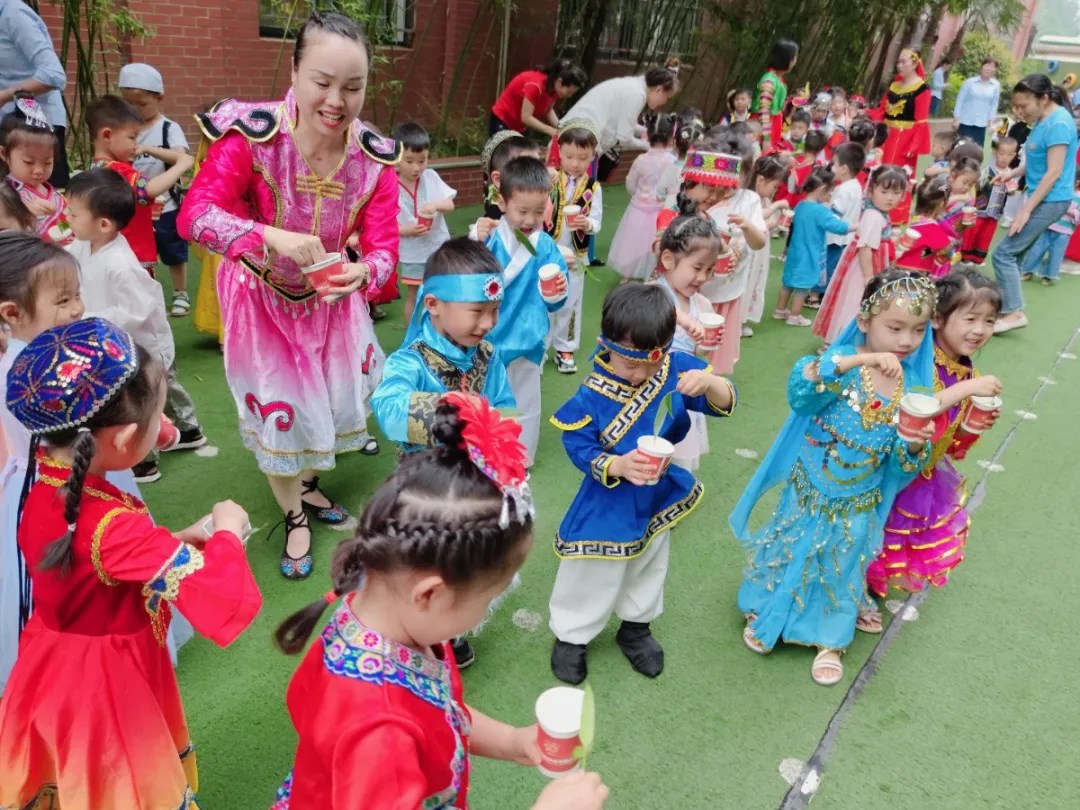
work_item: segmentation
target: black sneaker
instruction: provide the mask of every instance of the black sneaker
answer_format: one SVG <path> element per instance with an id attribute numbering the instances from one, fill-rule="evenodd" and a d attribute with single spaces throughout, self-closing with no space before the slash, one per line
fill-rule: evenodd
<path id="1" fill-rule="evenodd" d="M 158 482 L 162 476 L 157 463 L 151 461 L 147 461 L 136 465 L 131 469 L 135 480 L 139 484 Z"/>
<path id="2" fill-rule="evenodd" d="M 193 449 L 203 446 L 207 443 L 207 439 L 199 427 L 186 430 L 181 430 L 179 440 L 175 445 L 163 451 L 164 452 L 180 450 Z"/>
<path id="3" fill-rule="evenodd" d="M 604 260 L 597 258 L 590 261 L 589 264 L 590 267 L 601 267 L 605 266 Z"/>
<path id="4" fill-rule="evenodd" d="M 556 352 L 555 358 L 557 371 L 563 374 L 572 374 L 578 371 L 573 353 L 569 352 Z"/>
<path id="5" fill-rule="evenodd" d="M 451 640 L 451 647 L 459 670 L 467 668 L 475 662 L 476 656 L 475 652 L 468 640 L 463 637 L 458 637 Z"/>
<path id="6" fill-rule="evenodd" d="M 624 620 L 616 636 L 616 642 L 630 662 L 634 670 L 651 678 L 656 678 L 664 669 L 664 652 L 658 641 L 653 637 L 648 623 L 628 622 Z"/>
<path id="7" fill-rule="evenodd" d="M 573 644 L 556 639 L 551 656 L 551 669 L 556 678 L 566 683 L 577 685 L 583 682 L 587 675 L 587 645 Z"/>

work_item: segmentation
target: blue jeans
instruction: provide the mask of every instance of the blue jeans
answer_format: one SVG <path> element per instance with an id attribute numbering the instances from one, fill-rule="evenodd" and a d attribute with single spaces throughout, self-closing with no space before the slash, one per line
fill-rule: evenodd
<path id="1" fill-rule="evenodd" d="M 824 285 L 819 285 L 814 288 L 814 292 L 824 294 L 832 278 L 846 248 L 846 246 L 842 245 L 828 244 L 826 248 L 826 276 Z"/>
<path id="2" fill-rule="evenodd" d="M 986 127 L 980 127 L 972 125 L 961 124 L 958 129 L 958 133 L 961 138 L 969 138 L 981 147 L 985 147 Z"/>
<path id="3" fill-rule="evenodd" d="M 936 116 L 940 107 L 942 101 L 941 97 L 932 95 L 931 102 L 931 108 L 930 112 L 931 116 Z"/>
<path id="4" fill-rule="evenodd" d="M 1069 200 L 1059 202 L 1043 202 L 1036 207 L 1025 226 L 1015 235 L 1007 237 L 998 244 L 992 255 L 992 263 L 1003 300 L 1001 314 L 1006 314 L 1023 309 L 1024 304 L 1020 281 L 1020 261 L 1024 255 L 1048 229 L 1053 224 L 1064 216 L 1070 205 Z"/>
<path id="5" fill-rule="evenodd" d="M 1023 267 L 1024 272 L 1055 280 L 1059 278 L 1061 266 L 1071 235 L 1047 229 L 1037 240 L 1026 256 Z M 1043 273 L 1043 261 L 1046 257 L 1046 267 Z"/>

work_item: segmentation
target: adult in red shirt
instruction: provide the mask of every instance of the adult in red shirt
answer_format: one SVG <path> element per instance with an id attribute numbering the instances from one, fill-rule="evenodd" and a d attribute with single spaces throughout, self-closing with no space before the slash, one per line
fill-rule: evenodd
<path id="1" fill-rule="evenodd" d="M 493 135 L 500 130 L 508 129 L 524 134 L 527 127 L 542 132 L 553 138 L 557 136 L 559 120 L 553 109 L 555 103 L 576 94 L 588 80 L 584 70 L 565 59 L 555 59 L 539 70 L 525 71 L 516 75 L 508 84 L 490 110 L 489 134 Z"/>

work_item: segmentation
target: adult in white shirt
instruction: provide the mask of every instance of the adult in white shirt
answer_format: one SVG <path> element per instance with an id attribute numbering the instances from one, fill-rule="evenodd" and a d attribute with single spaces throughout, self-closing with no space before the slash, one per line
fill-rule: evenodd
<path id="1" fill-rule="evenodd" d="M 987 127 L 997 114 L 1000 102 L 1001 88 L 999 81 L 995 78 L 997 63 L 993 58 L 988 57 L 983 61 L 978 75 L 966 79 L 959 90 L 954 108 L 953 126 L 958 131 L 961 138 L 969 138 L 979 145 L 984 145 Z"/>

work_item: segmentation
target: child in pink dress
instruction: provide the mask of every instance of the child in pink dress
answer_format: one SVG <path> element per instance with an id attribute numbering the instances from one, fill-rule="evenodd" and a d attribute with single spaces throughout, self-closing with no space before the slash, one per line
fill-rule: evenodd
<path id="1" fill-rule="evenodd" d="M 618 271 L 624 280 L 645 280 L 655 265 L 652 247 L 656 218 L 664 203 L 664 198 L 658 195 L 658 186 L 665 169 L 677 160 L 670 147 L 674 136 L 675 116 L 660 115 L 648 121 L 648 135 L 650 149 L 636 158 L 626 178 L 626 186 L 631 196 L 630 203 L 617 228 L 609 255 L 609 264 Z"/>
<path id="2" fill-rule="evenodd" d="M 855 237 L 847 247 L 828 286 L 812 331 L 830 345 L 857 314 L 866 284 L 870 279 L 884 271 L 890 264 L 893 249 L 889 212 L 900 202 L 908 188 L 909 178 L 901 167 L 886 165 L 876 169 L 869 178 L 867 194 L 869 204 L 862 214 Z"/>
<path id="3" fill-rule="evenodd" d="M 43 240 L 64 246 L 72 241 L 73 237 L 66 216 L 67 205 L 62 194 L 48 182 L 52 172 L 57 138 L 43 112 L 31 94 L 16 93 L 15 109 L 3 117 L 0 127 L 0 171 L 34 217 L 34 229 Z"/>
<path id="4" fill-rule="evenodd" d="M 940 221 L 948 198 L 948 183 L 944 175 L 923 181 L 914 191 L 915 219 L 908 228 L 919 236 L 907 250 L 901 250 L 898 244 L 896 265 L 903 268 L 925 272 L 937 278 L 947 275 L 952 267 L 952 257 L 958 244 L 955 231 L 948 225 Z"/>

